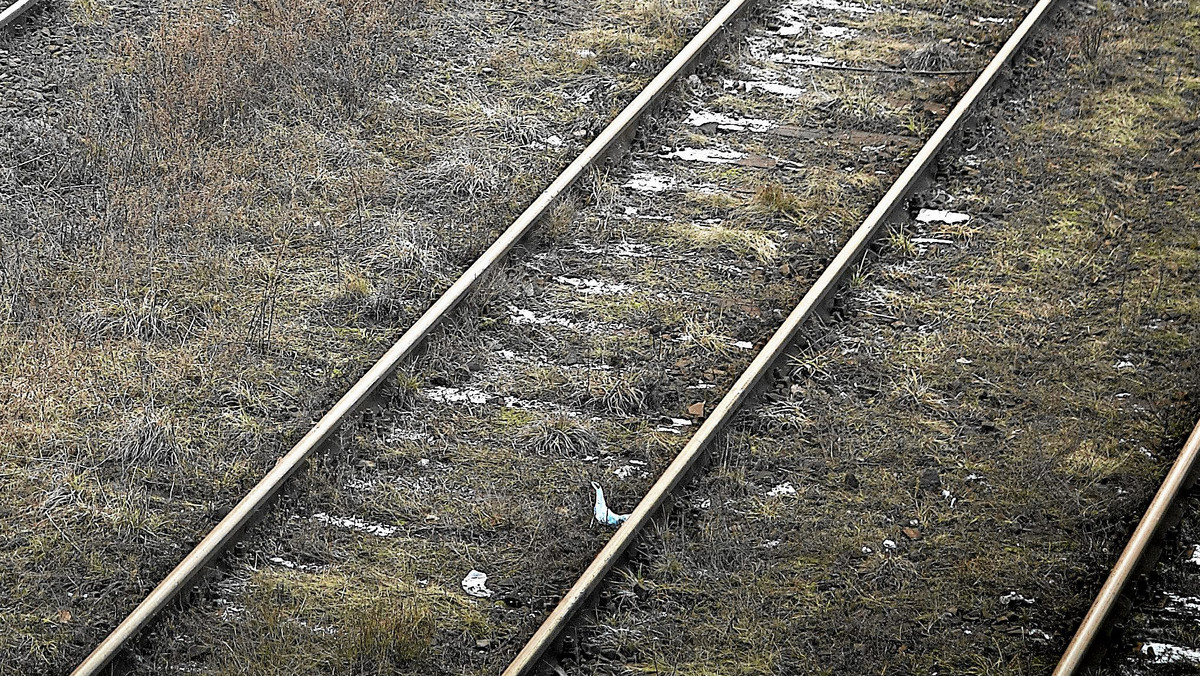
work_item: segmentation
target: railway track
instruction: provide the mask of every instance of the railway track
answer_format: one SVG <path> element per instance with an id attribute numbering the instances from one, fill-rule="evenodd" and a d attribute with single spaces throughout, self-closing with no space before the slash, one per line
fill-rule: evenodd
<path id="1" fill-rule="evenodd" d="M 920 148 L 858 228 L 830 228 L 815 242 L 789 209 L 790 187 L 815 175 L 776 148 L 796 138 L 821 138 L 822 131 L 756 117 L 692 110 L 690 126 L 718 139 L 702 149 L 675 144 L 649 153 L 616 185 L 595 174 L 603 159 L 627 145 L 645 146 L 633 137 L 640 119 L 660 106 L 673 83 L 686 76 L 750 5 L 734 0 L 688 46 L 228 515 L 74 672 L 98 673 L 237 539 L 317 450 L 337 439 L 336 465 L 317 465 L 317 488 L 287 504 L 294 518 L 338 490 L 358 491 L 300 519 L 266 516 L 270 545 L 243 557 L 244 568 L 217 583 L 221 601 L 183 625 L 197 630 L 206 618 L 235 619 L 252 600 L 244 576 L 267 570 L 284 588 L 292 571 L 326 572 L 350 552 L 403 565 L 391 538 L 421 538 L 426 542 L 404 569 L 416 577 L 463 573 L 463 589 L 476 597 L 497 598 L 526 620 L 505 637 L 517 641 L 530 619 L 549 613 L 504 672 L 524 674 L 538 662 L 703 457 L 714 439 L 785 354 L 800 328 L 822 312 L 884 226 L 903 212 L 972 112 L 1055 3 L 1039 1 L 924 144 L 910 134 L 861 130 L 844 132 L 845 147 L 876 146 L 870 175 L 894 176 L 900 157 Z M 609 506 L 621 512 L 633 505 L 634 488 L 645 494 L 574 584 L 560 570 L 531 580 L 488 582 L 475 566 L 520 570 L 522 559 L 539 556 L 532 545 L 506 554 L 500 540 L 561 537 L 563 545 L 541 562 L 551 570 L 593 551 L 608 533 L 598 527 L 574 539 L 565 532 L 578 512 L 592 510 L 590 491 L 547 492 L 524 504 L 521 497 L 550 485 L 586 486 L 599 478 L 608 490 Z M 720 175 L 729 166 L 795 173 L 750 191 L 772 229 L 753 231 L 703 221 L 685 233 L 673 227 L 679 213 L 660 205 L 662 194 L 687 188 L 703 196 L 748 190 Z M 579 217 L 621 235 L 608 244 L 575 240 L 553 251 L 524 252 L 506 269 L 501 262 L 537 226 L 572 217 L 572 187 L 583 179 L 603 214 Z M 486 278 L 493 298 L 482 307 L 486 325 L 512 327 L 489 334 L 476 327 L 455 327 L 474 356 L 467 360 L 437 351 L 395 380 L 393 373 Z M 756 99 L 760 110 L 783 110 L 802 87 L 785 78 L 718 82 L 716 86 Z M 825 62 L 771 52 L 772 43 L 752 38 L 750 59 L 819 70 Z M 514 434 L 517 453 L 500 461 L 492 456 L 497 429 Z M 798 279 L 812 284 L 785 317 L 782 290 Z M 659 223 L 656 238 L 628 239 L 626 223 Z M 846 151 L 834 134 L 826 163 L 836 171 Z M 738 149 L 718 135 L 750 136 L 761 150 Z M 716 87 L 698 77 L 686 85 L 701 100 Z M 652 267 L 672 281 L 642 291 Z M 721 308 L 701 320 L 686 315 L 697 305 Z M 666 373 L 693 376 L 666 389 L 661 384 Z M 474 506 L 467 516 L 453 513 L 455 499 Z M 752 295 L 765 278 L 773 295 Z M 487 640 L 474 646 L 482 652 L 496 647 Z M 401 452 L 371 455 L 384 446 Z M 702 202 L 691 216 L 713 207 Z M 662 468 L 653 484 L 648 470 Z"/>
<path id="2" fill-rule="evenodd" d="M 0 11 L 0 30 L 8 28 L 14 25 L 29 11 L 38 5 L 41 0 L 17 0 Z"/>
<path id="3" fill-rule="evenodd" d="M 1122 594 L 1129 595 L 1131 581 L 1139 574 L 1151 571 L 1158 562 L 1158 554 L 1152 546 L 1163 531 L 1178 522 L 1181 513 L 1172 510 L 1194 478 L 1196 457 L 1200 454 L 1200 423 L 1197 423 L 1105 581 L 1054 671 L 1054 676 L 1069 676 L 1080 672 L 1098 647 L 1108 648 L 1107 640 Z M 1155 654 L 1155 646 L 1151 645 L 1148 653 L 1151 658 L 1160 657 L 1166 662 L 1178 660 L 1185 662 L 1195 658 L 1183 655 L 1190 649 L 1160 643 Z"/>

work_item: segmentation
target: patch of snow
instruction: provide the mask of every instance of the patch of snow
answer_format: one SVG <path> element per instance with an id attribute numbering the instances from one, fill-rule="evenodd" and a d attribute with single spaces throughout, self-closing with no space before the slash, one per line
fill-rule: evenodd
<path id="1" fill-rule="evenodd" d="M 967 222 L 971 219 L 968 214 L 943 210 L 931 209 L 920 209 L 915 219 L 921 223 L 933 223 L 954 224 Z"/>
<path id="2" fill-rule="evenodd" d="M 1186 611 L 1193 613 L 1200 613 L 1200 597 L 1190 597 L 1177 595 L 1169 592 L 1164 595 L 1171 603 L 1173 607 L 1170 609 Z"/>
<path id="3" fill-rule="evenodd" d="M 311 632 L 316 634 L 335 635 L 338 633 L 338 629 L 332 625 L 309 625 L 305 620 L 296 620 L 296 623 L 300 626 L 310 630 Z"/>
<path id="4" fill-rule="evenodd" d="M 299 564 L 277 556 L 268 558 L 268 561 L 278 566 L 291 570 L 298 570 L 306 572 L 313 572 L 322 570 L 320 566 L 309 564 Z"/>
<path id="5" fill-rule="evenodd" d="M 1196 544 L 1198 545 L 1193 545 L 1193 550 L 1189 562 L 1196 565 L 1200 565 L 1200 544 Z"/>
<path id="6" fill-rule="evenodd" d="M 847 37 L 854 32 L 846 26 L 827 25 L 820 29 L 819 33 L 823 38 L 833 39 Z"/>
<path id="7" fill-rule="evenodd" d="M 749 131 L 760 133 L 776 128 L 777 124 L 769 120 L 754 118 L 736 117 L 708 111 L 691 111 L 685 123 L 692 126 L 699 127 L 715 124 L 720 131 L 730 132 L 743 131 Z"/>
<path id="8" fill-rule="evenodd" d="M 628 464 L 622 466 L 613 471 L 614 475 L 622 479 L 627 479 L 632 476 L 636 475 L 640 478 L 645 478 L 649 476 L 647 472 L 642 469 L 646 464 L 644 461 L 631 460 Z"/>
<path id="9" fill-rule="evenodd" d="M 426 390 L 425 395 L 432 400 L 444 403 L 461 403 L 484 404 L 495 396 L 473 388 L 461 388 L 441 386 L 436 386 Z"/>
<path id="10" fill-rule="evenodd" d="M 760 90 L 787 98 L 797 98 L 807 93 L 805 89 L 782 84 L 777 82 L 773 82 L 758 80 L 752 81 L 742 81 L 741 85 L 747 93 Z"/>
<path id="11" fill-rule="evenodd" d="M 836 59 L 819 55 L 810 55 L 790 54 L 779 52 L 773 52 L 763 56 L 766 60 L 783 65 L 808 66 L 826 66 L 835 65 L 838 63 Z"/>
<path id="12" fill-rule="evenodd" d="M 344 486 L 347 490 L 356 491 L 369 491 L 374 489 L 377 484 L 375 481 L 356 479 L 351 479 L 345 482 Z"/>
<path id="13" fill-rule="evenodd" d="M 851 2 L 843 2 L 839 0 L 791 0 L 786 7 L 789 9 L 794 9 L 804 7 L 808 7 L 826 10 L 837 11 L 854 14 L 868 14 L 877 13 L 877 9 Z"/>
<path id="14" fill-rule="evenodd" d="M 572 286 L 580 293 L 591 295 L 615 295 L 632 292 L 633 288 L 625 284 L 589 279 L 557 276 L 552 279 L 561 284 Z"/>
<path id="15" fill-rule="evenodd" d="M 641 192 L 663 192 L 671 189 L 675 187 L 677 182 L 674 178 L 660 176 L 647 172 L 634 173 L 629 181 L 621 186 L 626 187 Z"/>
<path id="16" fill-rule="evenodd" d="M 1150 657 L 1152 662 L 1156 664 L 1200 664 L 1200 650 L 1193 648 L 1152 641 L 1142 642 L 1141 653 Z"/>
<path id="17" fill-rule="evenodd" d="M 312 515 L 311 519 L 328 525 L 350 529 L 381 537 L 391 537 L 399 531 L 398 527 L 385 524 L 371 522 L 355 517 L 336 517 L 320 512 Z"/>
<path id="18" fill-rule="evenodd" d="M 385 439 L 385 443 L 393 443 L 401 441 L 425 441 L 430 439 L 428 434 L 414 430 L 408 429 L 393 429 Z"/>
<path id="19" fill-rule="evenodd" d="M 714 149 L 682 148 L 659 156 L 665 159 L 670 159 L 717 164 L 733 164 L 747 156 L 743 153 L 734 151 Z"/>
<path id="20" fill-rule="evenodd" d="M 575 327 L 571 322 L 563 318 L 553 317 L 545 315 L 539 315 L 528 309 L 517 308 L 517 307 L 509 304 L 508 309 L 510 313 L 510 322 L 514 325 L 546 325 L 551 324 L 571 329 Z"/>

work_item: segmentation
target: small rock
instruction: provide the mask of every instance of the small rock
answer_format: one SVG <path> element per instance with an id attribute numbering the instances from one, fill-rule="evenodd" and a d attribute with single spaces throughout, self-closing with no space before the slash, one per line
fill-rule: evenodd
<path id="1" fill-rule="evenodd" d="M 920 530 L 916 528 L 910 527 L 904 527 L 902 530 L 903 534 L 909 539 L 914 541 L 922 539 L 922 534 Z"/>
<path id="2" fill-rule="evenodd" d="M 922 474 L 920 478 L 920 487 L 925 490 L 930 491 L 937 490 L 941 484 L 940 476 L 938 472 L 935 468 L 927 468 Z"/>

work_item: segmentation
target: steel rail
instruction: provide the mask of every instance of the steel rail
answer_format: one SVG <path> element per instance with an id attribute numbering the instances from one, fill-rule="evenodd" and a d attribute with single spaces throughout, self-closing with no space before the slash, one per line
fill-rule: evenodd
<path id="1" fill-rule="evenodd" d="M 16 21 L 23 14 L 37 4 L 41 0 L 18 0 L 0 12 L 0 29 L 4 28 Z"/>
<path id="2" fill-rule="evenodd" d="M 704 453 L 710 443 L 734 415 L 772 365 L 785 351 L 800 327 L 820 309 L 825 301 L 860 259 L 876 234 L 898 209 L 902 208 L 938 155 L 953 139 L 968 115 L 1043 19 L 1050 14 L 1057 0 L 1039 0 L 880 201 L 822 274 L 655 483 L 505 670 L 502 676 L 521 676 L 533 667 L 601 583 L 607 574 Z"/>
<path id="3" fill-rule="evenodd" d="M 732 21 L 736 19 L 754 0 L 730 0 L 658 74 L 496 240 L 315 425 L 200 542 L 104 640 L 74 670 L 71 676 L 92 676 L 105 667 L 139 631 L 186 588 L 206 566 L 221 554 L 301 467 L 305 460 L 328 440 L 346 418 L 355 412 L 391 373 L 471 291 L 481 278 L 498 267 L 512 247 L 533 229 L 539 220 L 572 185 L 610 152 L 620 147 L 625 137 L 680 76 L 686 74 Z"/>
<path id="4" fill-rule="evenodd" d="M 1147 546 L 1158 531 L 1162 521 L 1189 477 L 1200 451 L 1200 420 L 1196 425 L 1099 592 L 1053 672 L 1052 676 L 1072 676 L 1083 664 L 1095 639 L 1101 632 L 1110 613 L 1129 579 L 1136 569 Z"/>

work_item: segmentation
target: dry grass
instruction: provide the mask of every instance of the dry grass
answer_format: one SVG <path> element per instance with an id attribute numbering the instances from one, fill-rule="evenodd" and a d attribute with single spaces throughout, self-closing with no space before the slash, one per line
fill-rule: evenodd
<path id="1" fill-rule="evenodd" d="M 106 36 L 88 62 L 61 74 L 66 104 L 58 117 L 0 121 L 0 348 L 12 356 L 0 364 L 0 394 L 8 403 L 0 419 L 0 474 L 6 482 L 1 581 L 11 601 L 0 616 L 0 672 L 64 672 L 179 556 L 177 545 L 200 534 L 317 414 L 536 192 L 570 151 L 532 147 L 551 133 L 572 141 L 625 100 L 698 17 L 689 2 L 572 8 L 571 26 L 541 19 L 513 32 L 504 14 L 437 5 L 307 0 L 295 3 L 233 1 L 219 7 L 172 9 L 129 30 L 120 16 L 90 2 L 76 2 L 69 18 L 90 36 Z M 405 637 L 393 646 L 385 627 L 336 664 L 405 662 L 423 638 Z M 592 37 L 612 35 L 611 66 L 595 63 L 562 69 Z M 604 91 L 590 102 L 565 106 L 542 91 L 552 73 L 561 92 Z M 655 54 L 631 72 L 621 53 L 634 48 Z M 487 62 L 538 64 L 535 68 L 483 73 Z M 588 440 L 567 430 L 573 445 Z"/>
<path id="2" fill-rule="evenodd" d="M 1197 291 L 1196 208 L 1181 197 L 1196 191 L 1193 113 L 1197 91 L 1189 50 L 1197 35 L 1195 8 L 1129 5 L 1055 31 L 1016 79 L 1018 92 L 1034 97 L 1029 108 L 1014 110 L 1008 95 L 990 119 L 1014 121 L 1014 134 L 982 139 L 973 151 L 983 163 L 955 164 L 942 185 L 974 219 L 966 230 L 899 229 L 858 278 L 846 300 L 850 320 L 814 334 L 759 410 L 741 417 L 709 471 L 677 502 L 711 504 L 674 517 L 631 556 L 630 568 L 587 629 L 586 649 L 648 673 L 671 668 L 690 673 L 1040 673 L 1049 669 L 1170 458 L 1195 420 Z M 788 214 L 803 197 L 767 187 L 754 200 L 762 214 Z M 1137 54 L 1150 48 L 1180 71 L 1162 79 L 1135 64 Z M 957 240 L 954 247 L 927 249 L 913 240 L 932 236 Z M 1090 49 L 1097 23 L 1106 26 L 1105 50 Z M 1037 601 L 1031 604 L 1001 600 L 1013 590 Z M 769 495 L 787 480 L 796 494 Z"/>

